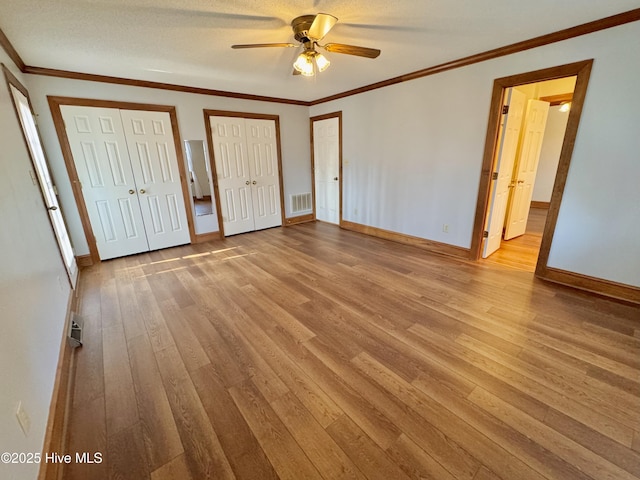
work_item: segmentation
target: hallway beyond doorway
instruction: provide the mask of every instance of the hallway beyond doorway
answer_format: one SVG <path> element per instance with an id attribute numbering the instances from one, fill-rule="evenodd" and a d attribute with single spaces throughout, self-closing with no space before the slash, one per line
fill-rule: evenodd
<path id="1" fill-rule="evenodd" d="M 527 271 L 534 272 L 536 265 L 540 248 L 543 232 L 548 210 L 541 208 L 536 208 L 532 207 L 529 214 L 525 234 L 516 238 L 506 241 L 502 241 L 500 249 L 495 252 L 490 256 L 482 261 Z"/>

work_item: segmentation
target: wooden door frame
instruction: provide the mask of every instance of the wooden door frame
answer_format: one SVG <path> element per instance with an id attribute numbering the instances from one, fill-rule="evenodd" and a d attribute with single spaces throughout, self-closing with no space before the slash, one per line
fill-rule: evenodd
<path id="1" fill-rule="evenodd" d="M 503 101 L 504 93 L 507 88 L 521 85 L 574 76 L 577 77 L 570 111 L 566 128 L 547 218 L 545 225 L 535 273 L 539 278 L 547 278 L 548 269 L 547 264 L 570 164 L 582 111 L 593 61 L 592 59 L 574 63 L 501 78 L 494 81 L 478 196 L 469 258 L 476 261 L 480 259 L 484 227 L 489 201 L 493 165 Z"/>
<path id="2" fill-rule="evenodd" d="M 72 189 L 89 249 L 91 260 L 95 263 L 101 262 L 95 237 L 92 228 L 78 175 L 67 135 L 61 109 L 63 105 L 121 109 L 121 110 L 137 110 L 169 113 L 176 153 L 181 186 L 186 213 L 190 239 L 190 243 L 195 243 L 194 215 L 192 210 L 185 166 L 185 160 L 180 137 L 175 106 L 170 106 L 81 98 L 54 96 L 47 96 L 47 98 L 68 174 L 71 182 Z"/>
<path id="3" fill-rule="evenodd" d="M 212 174 L 217 215 L 219 227 L 219 235 L 221 240 L 225 238 L 220 198 L 213 140 L 210 122 L 210 118 L 214 116 L 231 117 L 248 119 L 271 120 L 275 122 L 278 163 L 278 178 L 280 194 L 281 214 L 281 226 L 285 226 L 284 190 L 280 128 L 279 115 L 252 113 L 231 111 L 203 109 L 208 148 L 209 163 Z"/>
<path id="4" fill-rule="evenodd" d="M 339 195 L 339 226 L 343 227 L 343 200 L 342 196 L 343 178 L 343 162 L 342 119 L 342 111 L 337 111 L 317 116 L 310 117 L 310 128 L 311 170 L 312 201 L 313 207 L 313 219 L 317 221 L 316 214 L 316 202 L 315 179 L 314 137 L 314 133 L 313 128 L 314 122 L 334 118 L 338 118 L 339 152 L 338 151 L 339 171 L 339 187 L 338 191 Z"/>

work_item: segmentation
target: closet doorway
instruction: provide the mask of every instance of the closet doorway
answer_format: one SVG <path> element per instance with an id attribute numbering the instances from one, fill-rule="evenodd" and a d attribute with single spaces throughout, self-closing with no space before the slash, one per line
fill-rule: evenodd
<path id="1" fill-rule="evenodd" d="M 93 260 L 98 261 L 190 243 L 193 237 L 190 207 L 188 200 L 184 165 L 173 107 L 163 107 L 50 97 L 49 101 Z"/>
<path id="2" fill-rule="evenodd" d="M 213 153 L 212 166 L 214 186 L 221 237 L 274 227 L 283 225 L 284 200 L 282 190 L 282 175 L 279 122 L 279 116 L 205 110 L 205 120 L 209 145 L 209 151 Z"/>

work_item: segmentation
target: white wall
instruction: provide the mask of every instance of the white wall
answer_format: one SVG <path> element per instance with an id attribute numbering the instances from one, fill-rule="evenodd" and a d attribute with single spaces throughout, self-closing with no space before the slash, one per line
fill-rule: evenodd
<path id="1" fill-rule="evenodd" d="M 286 215 L 291 217 L 289 195 L 311 191 L 309 118 L 307 107 L 202 95 L 153 89 L 31 75 L 27 75 L 27 82 L 35 109 L 39 117 L 39 125 L 48 154 L 53 174 L 68 220 L 71 238 L 77 255 L 83 255 L 89 252 L 56 133 L 53 124 L 46 96 L 61 96 L 176 106 L 181 140 L 206 140 L 203 109 L 210 109 L 279 115 L 280 119 L 283 174 Z M 217 219 L 214 214 L 209 231 L 218 231 Z"/>
<path id="2" fill-rule="evenodd" d="M 534 187 L 532 195 L 532 200 L 542 202 L 550 202 L 565 133 L 569 114 L 568 112 L 559 112 L 560 105 L 550 107 L 541 148 L 540 158 L 536 175 Z"/>
<path id="3" fill-rule="evenodd" d="M 633 52 L 640 51 L 640 21 L 512 55 L 311 107 L 311 116 L 342 110 L 344 167 L 343 215 L 346 220 L 464 247 L 470 246 L 493 79 L 591 58 L 595 60 L 548 266 L 640 287 L 640 191 L 638 187 L 640 140 L 637 129 L 640 97 L 637 81 L 640 76 L 640 64 Z M 449 233 L 442 232 L 444 223 L 449 224 Z"/>
<path id="4" fill-rule="evenodd" d="M 0 452 L 38 452 L 42 450 L 70 290 L 69 284 L 38 185 L 33 184 L 29 173 L 32 167 L 6 83 L 2 77 L 0 89 L 0 143 L 2 150 L 0 161 L 0 274 L 0 320 L 2 332 L 0 338 Z M 39 465 L 16 465 L 0 463 L 0 479 L 36 479 Z M 16 419 L 15 410 L 21 400 L 32 422 L 29 436 L 25 437 Z M 4 51 L 0 49 L 0 60 L 22 81 L 21 75 Z"/>

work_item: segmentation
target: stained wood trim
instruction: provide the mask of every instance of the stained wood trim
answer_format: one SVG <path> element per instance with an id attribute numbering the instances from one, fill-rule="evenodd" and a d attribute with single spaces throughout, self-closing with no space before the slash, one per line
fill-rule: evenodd
<path id="1" fill-rule="evenodd" d="M 218 240 L 220 237 L 220 233 L 217 231 L 213 231 L 215 232 L 210 232 L 202 234 L 196 234 L 194 243 L 199 244 L 199 243 L 203 243 L 215 240 Z"/>
<path id="2" fill-rule="evenodd" d="M 315 220 L 315 216 L 313 212 L 310 214 L 303 215 L 301 216 L 291 217 L 287 217 L 285 220 L 285 225 L 289 226 L 292 225 L 303 223 L 311 222 Z"/>
<path id="3" fill-rule="evenodd" d="M 24 73 L 26 66 L 24 62 L 18 53 L 15 49 L 10 41 L 1 28 L 0 30 L 0 45 L 18 68 Z"/>
<path id="4" fill-rule="evenodd" d="M 340 225 L 341 228 L 352 231 L 417 247 L 434 253 L 461 258 L 466 259 L 469 257 L 469 249 L 446 244 L 439 242 L 412 236 L 352 222 L 343 220 Z"/>
<path id="5" fill-rule="evenodd" d="M 311 102 L 283 98 L 248 94 L 174 84 L 117 77 L 46 68 L 26 65 L 23 71 L 30 74 L 104 83 L 165 90 L 196 94 L 267 102 L 274 103 L 305 106 L 309 106 Z"/>
<path id="6" fill-rule="evenodd" d="M 209 155 L 209 163 L 213 178 L 214 190 L 219 229 L 219 239 L 225 238 L 224 231 L 224 227 L 221 208 L 220 194 L 218 186 L 217 173 L 215 162 L 215 154 L 212 133 L 210 123 L 210 117 L 217 116 L 251 119 L 271 120 L 275 122 L 278 162 L 278 178 L 280 186 L 281 222 L 282 227 L 286 224 L 284 193 L 283 168 L 282 163 L 281 134 L 280 128 L 279 115 L 266 114 L 220 110 L 203 109 L 204 119 Z"/>
<path id="7" fill-rule="evenodd" d="M 538 265 L 546 265 L 556 223 L 579 123 L 593 60 L 587 60 L 579 62 L 496 79 L 493 86 L 481 174 L 470 252 L 470 258 L 475 261 L 480 258 L 484 227 L 489 203 L 490 185 L 490 175 L 493 169 L 503 98 L 505 89 L 514 86 L 572 76 L 577 76 L 574 92 L 574 98 L 569 116 L 558 167 L 552 197 L 543 235 Z"/>
<path id="8" fill-rule="evenodd" d="M 342 223 L 343 217 L 343 157 L 342 118 L 342 110 L 321 115 L 310 118 L 310 145 L 311 171 L 313 213 L 314 218 L 316 218 L 316 206 L 315 177 L 314 138 L 313 125 L 315 121 L 320 121 L 332 118 L 338 118 L 339 152 L 338 158 L 339 162 L 339 224 Z"/>
<path id="9" fill-rule="evenodd" d="M 536 201 L 531 201 L 531 205 L 529 205 L 533 208 L 545 209 L 549 209 L 550 207 L 550 202 Z"/>
<path id="10" fill-rule="evenodd" d="M 573 91 L 568 93 L 540 97 L 539 100 L 544 101 L 550 103 L 550 106 L 555 106 L 560 105 L 567 102 L 571 102 L 573 98 Z"/>
<path id="11" fill-rule="evenodd" d="M 315 100 L 310 102 L 311 106 L 320 104 L 392 85 L 459 68 L 524 51 L 588 34 L 640 20 L 640 8 L 625 12 L 555 32 L 469 56 L 434 66 L 365 86 Z"/>
<path id="12" fill-rule="evenodd" d="M 567 271 L 551 267 L 547 267 L 536 273 L 536 276 L 542 279 L 556 283 L 584 290 L 589 292 L 630 302 L 640 305 L 640 287 L 633 286 Z"/>
<path id="13" fill-rule="evenodd" d="M 74 258 L 76 258 L 76 262 L 79 268 L 88 267 L 93 265 L 94 263 L 92 258 L 91 255 L 81 255 Z"/>
<path id="14" fill-rule="evenodd" d="M 74 196 L 80 216 L 83 229 L 89 248 L 91 260 L 95 263 L 101 262 L 95 238 L 93 233 L 81 186 L 66 133 L 64 122 L 61 111 L 61 106 L 66 105 L 121 109 L 126 110 L 138 110 L 162 112 L 169 113 L 175 147 L 183 197 L 185 204 L 190 240 L 193 244 L 195 240 L 194 216 L 190 198 L 185 165 L 185 160 L 180 137 L 176 111 L 174 106 L 91 99 L 55 96 L 47 96 L 47 98 L 66 167 L 71 183 Z"/>
<path id="15" fill-rule="evenodd" d="M 42 451 L 43 455 L 49 452 L 65 452 L 66 450 L 68 416 L 70 412 L 72 402 L 75 377 L 75 359 L 74 350 L 69 344 L 67 340 L 72 313 L 77 311 L 80 295 L 79 290 L 72 290 L 69 298 L 62 337 L 61 341 L 54 385 L 45 433 L 45 438 Z M 38 480 L 56 480 L 61 478 L 63 464 L 58 462 L 43 462 L 40 465 Z M 77 284 L 81 286 L 81 271 L 78 275 Z"/>
<path id="16" fill-rule="evenodd" d="M 71 79 L 167 90 L 215 96 L 306 106 L 312 106 L 423 77 L 501 57 L 603 30 L 640 20 L 640 8 L 625 12 L 555 32 L 469 56 L 361 87 L 311 101 L 306 101 L 248 94 L 180 85 L 77 72 L 25 65 L 6 38 L 6 42 L 0 42 L 10 56 L 8 48 L 14 51 L 19 68 L 25 73 Z"/>

